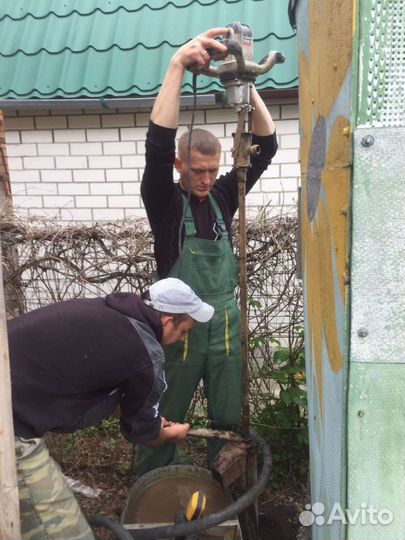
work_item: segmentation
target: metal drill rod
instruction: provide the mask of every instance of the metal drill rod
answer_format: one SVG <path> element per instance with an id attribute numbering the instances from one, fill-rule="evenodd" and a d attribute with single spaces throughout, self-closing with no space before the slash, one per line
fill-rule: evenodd
<path id="1" fill-rule="evenodd" d="M 250 427 L 249 392 L 248 348 L 247 298 L 247 284 L 246 251 L 246 205 L 245 201 L 246 191 L 246 179 L 247 171 L 250 166 L 250 154 L 255 151 L 251 145 L 251 141 L 252 135 L 250 131 L 245 132 L 246 112 L 248 115 L 248 125 L 251 126 L 251 117 L 252 109 L 250 104 L 245 104 L 238 114 L 238 119 L 237 130 L 234 136 L 234 146 L 233 150 L 234 166 L 237 172 L 239 215 L 239 266 L 240 276 L 239 280 L 240 290 L 241 331 L 242 373 L 243 399 L 243 416 L 242 423 L 244 427 Z"/>
<path id="2" fill-rule="evenodd" d="M 194 437 L 198 439 L 220 439 L 224 441 L 239 443 L 243 442 L 248 444 L 249 440 L 236 434 L 231 431 L 223 431 L 212 429 L 201 428 L 199 429 L 189 429 L 187 433 L 187 437 Z"/>
<path id="3" fill-rule="evenodd" d="M 249 440 L 234 433 L 230 431 L 212 430 L 204 428 L 198 429 L 190 429 L 187 434 L 187 437 L 201 438 L 212 439 L 220 439 L 225 441 L 238 443 L 245 442 L 249 442 Z"/>

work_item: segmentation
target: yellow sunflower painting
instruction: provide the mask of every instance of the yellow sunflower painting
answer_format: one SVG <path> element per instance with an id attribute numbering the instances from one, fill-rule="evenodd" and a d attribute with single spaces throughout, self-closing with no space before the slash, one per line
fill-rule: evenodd
<path id="1" fill-rule="evenodd" d="M 307 31 L 304 39 L 299 40 L 301 157 L 302 189 L 301 223 L 302 237 L 302 266 L 304 281 L 306 328 L 306 347 L 310 370 L 315 370 L 316 388 L 319 411 L 322 418 L 324 409 L 324 389 L 325 369 L 336 374 L 342 369 L 345 350 L 345 324 L 347 268 L 349 193 L 351 171 L 350 162 L 350 116 L 351 74 L 354 4 L 353 0 L 308 0 Z"/>

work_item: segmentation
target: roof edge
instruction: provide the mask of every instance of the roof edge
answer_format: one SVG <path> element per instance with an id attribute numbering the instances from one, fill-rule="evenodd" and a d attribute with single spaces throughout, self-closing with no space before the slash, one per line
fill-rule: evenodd
<path id="1" fill-rule="evenodd" d="M 62 99 L 0 99 L 0 110 L 13 110 L 17 109 L 21 110 L 50 109 L 48 110 L 73 109 L 91 109 L 95 108 L 116 109 L 128 109 L 147 108 L 152 107 L 156 97 L 142 97 L 138 98 L 100 98 L 96 99 L 88 98 Z M 204 94 L 196 96 L 196 101 L 198 105 L 204 105 L 215 104 L 215 94 Z M 194 98 L 192 95 L 181 96 L 180 106 L 188 106 L 193 104 Z"/>

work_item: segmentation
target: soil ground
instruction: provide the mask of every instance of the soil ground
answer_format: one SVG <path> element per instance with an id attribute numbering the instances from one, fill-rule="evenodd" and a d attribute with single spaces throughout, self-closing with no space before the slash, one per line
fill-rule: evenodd
<path id="1" fill-rule="evenodd" d="M 66 476 L 100 492 L 97 497 L 88 497 L 76 492 L 81 507 L 85 515 L 100 515 L 110 517 L 118 522 L 126 501 L 129 490 L 133 484 L 133 458 L 134 446 L 128 443 L 121 437 L 113 437 L 90 431 L 83 435 L 51 435 L 46 438 L 51 453 L 61 467 Z M 299 482 L 291 481 L 278 490 L 267 488 L 259 497 L 259 536 L 257 540 L 303 540 L 309 533 L 300 526 L 298 516 L 307 501 L 307 492 L 305 486 Z M 98 529 L 97 534 L 104 539 L 113 538 L 108 531 Z M 198 457 L 192 461 L 198 465 Z M 192 448 L 188 448 L 191 453 L 196 451 Z"/>

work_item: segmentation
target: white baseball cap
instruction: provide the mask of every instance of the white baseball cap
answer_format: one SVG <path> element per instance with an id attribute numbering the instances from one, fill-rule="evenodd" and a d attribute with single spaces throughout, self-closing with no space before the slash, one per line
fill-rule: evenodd
<path id="1" fill-rule="evenodd" d="M 214 313 L 214 307 L 202 301 L 186 283 L 176 278 L 166 278 L 155 283 L 149 288 L 150 300 L 145 300 L 145 303 L 154 309 L 165 313 L 174 314 L 187 314 L 195 320 L 201 323 L 208 322 L 212 317 Z"/>

